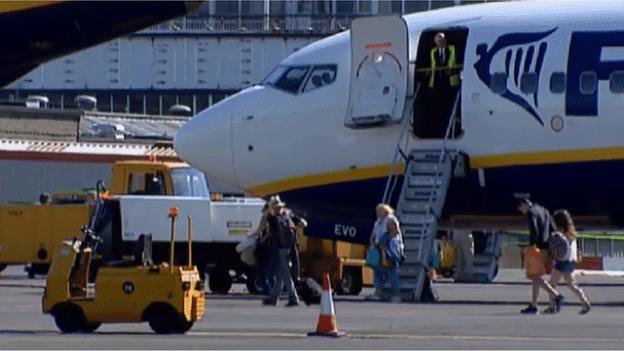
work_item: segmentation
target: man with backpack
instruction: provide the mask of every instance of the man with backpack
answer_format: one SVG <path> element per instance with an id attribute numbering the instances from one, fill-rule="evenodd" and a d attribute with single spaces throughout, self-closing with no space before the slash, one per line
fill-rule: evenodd
<path id="1" fill-rule="evenodd" d="M 262 304 L 276 306 L 280 294 L 285 285 L 289 298 L 289 301 L 286 307 L 299 306 L 299 299 L 293 279 L 293 275 L 291 271 L 290 264 L 296 243 L 296 230 L 290 214 L 285 208 L 285 203 L 281 201 L 280 197 L 276 195 L 271 197 L 268 204 L 269 208 L 268 226 L 271 237 L 275 242 L 276 246 L 277 262 L 274 272 L 274 283 L 272 287 L 268 298 L 264 300 Z"/>
<path id="2" fill-rule="evenodd" d="M 545 266 L 547 261 L 551 259 L 549 252 L 549 241 L 551 233 L 555 231 L 555 229 L 552 218 L 548 210 L 541 206 L 533 203 L 528 198 L 522 198 L 518 200 L 517 210 L 527 217 L 529 232 L 529 246 L 534 246 L 539 249 L 542 261 Z M 538 314 L 537 304 L 540 288 L 544 289 L 550 296 L 558 310 L 560 308 L 563 298 L 542 276 L 531 276 L 532 288 L 532 299 L 528 307 L 521 310 L 522 314 Z"/>

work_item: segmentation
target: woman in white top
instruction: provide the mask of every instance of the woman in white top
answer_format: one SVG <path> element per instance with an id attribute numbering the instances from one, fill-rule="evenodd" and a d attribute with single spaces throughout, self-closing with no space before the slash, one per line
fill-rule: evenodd
<path id="1" fill-rule="evenodd" d="M 400 302 L 399 291 L 398 262 L 395 257 L 394 262 L 387 254 L 386 245 L 390 244 L 390 240 L 396 240 L 399 244 L 399 254 L 403 249 L 403 244 L 400 229 L 399 221 L 394 215 L 394 211 L 388 204 L 379 204 L 376 208 L 376 212 L 377 220 L 375 221 L 370 240 L 370 244 L 378 249 L 380 254 L 380 262 L 374 269 L 374 281 L 375 293 L 366 298 L 370 300 L 377 300 L 381 299 L 381 291 L 384 284 L 388 281 L 393 291 L 392 302 Z"/>
<path id="2" fill-rule="evenodd" d="M 585 314 L 590 311 L 591 305 L 583 291 L 577 286 L 574 276 L 574 264 L 577 260 L 577 245 L 576 238 L 577 236 L 574 224 L 571 216 L 567 210 L 559 210 L 554 213 L 553 218 L 557 231 L 562 233 L 569 243 L 567 253 L 564 259 L 555 261 L 555 265 L 551 275 L 550 284 L 554 289 L 563 276 L 566 283 L 572 291 L 579 299 L 584 304 L 579 314 Z M 551 302 L 551 306 L 544 312 L 550 313 L 554 313 L 558 312 Z"/>

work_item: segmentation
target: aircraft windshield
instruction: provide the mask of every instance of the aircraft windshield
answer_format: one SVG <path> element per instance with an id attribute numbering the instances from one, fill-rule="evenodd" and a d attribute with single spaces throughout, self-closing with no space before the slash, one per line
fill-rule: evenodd
<path id="1" fill-rule="evenodd" d="M 277 66 L 265 77 L 261 83 L 261 85 L 274 85 L 279 79 L 282 75 L 287 69 L 289 67 L 283 66 Z"/>
<path id="2" fill-rule="evenodd" d="M 275 70 L 270 73 L 261 84 L 273 86 L 278 89 L 286 91 L 294 94 L 298 93 L 300 88 L 304 81 L 310 68 L 309 66 L 278 66 Z"/>
<path id="3" fill-rule="evenodd" d="M 193 168 L 179 168 L 172 170 L 171 174 L 172 178 L 175 195 L 180 196 L 201 197 L 205 198 L 210 197 L 207 182 L 203 173 Z"/>

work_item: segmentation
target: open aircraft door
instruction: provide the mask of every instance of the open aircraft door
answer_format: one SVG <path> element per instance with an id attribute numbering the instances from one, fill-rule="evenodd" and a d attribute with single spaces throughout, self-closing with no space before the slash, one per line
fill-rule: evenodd
<path id="1" fill-rule="evenodd" d="M 381 16 L 355 19 L 352 24 L 351 33 L 351 70 L 349 102 L 345 125 L 352 128 L 363 128 L 389 125 L 399 123 L 403 117 L 408 85 L 408 32 L 407 25 L 401 17 L 395 16 Z"/>

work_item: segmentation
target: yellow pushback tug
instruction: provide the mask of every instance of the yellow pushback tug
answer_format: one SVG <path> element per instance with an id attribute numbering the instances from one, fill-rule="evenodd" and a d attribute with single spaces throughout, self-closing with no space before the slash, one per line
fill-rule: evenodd
<path id="1" fill-rule="evenodd" d="M 96 276 L 94 289 L 90 288 L 87 280 L 92 253 L 100 240 L 88 226 L 83 228 L 84 235 L 83 240 L 64 241 L 54 257 L 47 278 L 47 283 L 42 302 L 43 312 L 52 315 L 58 328 L 65 333 L 82 332 L 89 333 L 94 331 L 103 323 L 122 323 L 147 321 L 154 332 L 161 334 L 184 333 L 192 327 L 193 323 L 203 317 L 205 304 L 204 284 L 199 275 L 197 268 L 191 264 L 191 252 L 192 240 L 191 219 L 188 215 L 188 266 L 174 266 L 175 225 L 179 210 L 175 207 L 169 209 L 169 216 L 171 220 L 171 246 L 169 262 L 155 265 L 151 262 L 151 235 L 142 235 L 137 244 L 134 260 L 115 261 L 99 269 Z M 100 204 L 96 204 L 97 213 Z"/>

